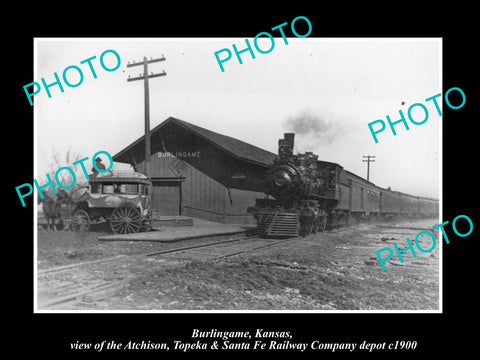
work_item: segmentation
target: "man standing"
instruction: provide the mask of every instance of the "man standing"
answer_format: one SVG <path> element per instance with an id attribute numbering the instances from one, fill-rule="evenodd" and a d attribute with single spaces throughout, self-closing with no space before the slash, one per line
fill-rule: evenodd
<path id="1" fill-rule="evenodd" d="M 95 159 L 96 167 L 92 167 L 92 176 L 93 178 L 97 176 L 99 172 L 97 171 L 97 167 L 100 170 L 105 170 L 105 165 L 100 161 L 102 161 L 100 157 L 98 157 Z"/>

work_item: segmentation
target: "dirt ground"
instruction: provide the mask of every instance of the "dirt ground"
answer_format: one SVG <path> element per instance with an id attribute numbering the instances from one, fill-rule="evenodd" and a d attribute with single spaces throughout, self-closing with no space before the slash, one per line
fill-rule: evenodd
<path id="1" fill-rule="evenodd" d="M 386 265 L 386 271 L 382 271 L 374 251 L 397 243 L 400 248 L 405 248 L 407 236 L 413 241 L 418 231 L 430 229 L 438 223 L 438 218 L 420 221 L 359 225 L 308 236 L 298 240 L 255 252 L 218 260 L 193 260 L 184 262 L 182 266 L 164 268 L 153 258 L 127 256 L 122 262 L 108 262 L 98 265 L 95 276 L 125 281 L 125 285 L 104 298 L 84 299 L 76 305 L 76 309 L 89 310 L 439 310 L 439 247 L 438 230 L 433 231 L 437 239 L 437 245 L 433 251 L 426 253 L 417 252 L 417 259 L 409 252 L 403 252 L 405 263 L 401 263 L 396 254 Z M 199 240 L 171 244 L 148 242 L 103 242 L 96 239 L 102 232 L 77 233 L 62 231 L 55 232 L 40 230 L 38 234 L 37 256 L 38 270 L 121 255 L 133 255 L 198 243 Z M 430 237 L 420 237 L 424 250 L 431 246 Z"/>

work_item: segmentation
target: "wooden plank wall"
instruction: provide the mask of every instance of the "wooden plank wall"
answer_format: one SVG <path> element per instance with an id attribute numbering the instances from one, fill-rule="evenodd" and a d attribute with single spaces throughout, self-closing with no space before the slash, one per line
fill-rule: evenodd
<path id="1" fill-rule="evenodd" d="M 264 193 L 238 189 L 228 188 L 197 169 L 190 167 L 185 174 L 185 179 L 182 185 L 183 214 L 189 216 L 197 217 L 209 220 L 226 223 L 240 223 L 253 224 L 254 220 L 252 215 L 247 213 L 246 209 L 250 206 L 254 206 L 256 198 L 264 198 Z"/>
<path id="2" fill-rule="evenodd" d="M 172 170 L 173 163 L 177 158 L 168 156 L 157 148 L 152 152 L 151 159 L 152 169 L 151 173 L 152 181 L 157 184 L 170 179 L 181 181 L 181 215 L 195 217 L 218 222 L 254 224 L 254 217 L 246 212 L 247 207 L 255 205 L 255 200 L 265 196 L 261 190 L 265 171 L 263 167 L 245 163 L 244 161 L 236 159 L 206 142 L 176 128 L 174 132 L 163 136 L 166 146 L 174 155 L 176 151 L 185 151 L 198 152 L 199 157 L 192 157 L 178 158 L 185 161 L 185 166 L 179 166 L 186 171 L 179 174 Z M 144 162 L 139 162 L 137 171 L 144 172 Z M 158 189 L 153 193 L 157 196 L 163 192 Z M 155 198 L 152 203 L 160 204 L 161 200 Z M 169 138 L 174 135 L 174 139 L 183 139 L 176 142 Z M 235 174 L 239 178 L 234 178 Z"/>
<path id="3" fill-rule="evenodd" d="M 225 210 L 224 195 L 225 187 L 221 184 L 195 168 L 190 166 L 184 175 L 185 179 L 182 185 L 182 205 L 185 209 L 187 214 L 188 209 L 206 212 L 212 214 L 212 215 L 205 214 L 205 216 L 212 218 L 223 217 Z"/>

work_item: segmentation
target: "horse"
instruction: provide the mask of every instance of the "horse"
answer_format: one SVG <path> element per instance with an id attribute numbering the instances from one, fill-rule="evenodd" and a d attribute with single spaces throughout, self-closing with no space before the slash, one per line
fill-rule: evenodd
<path id="1" fill-rule="evenodd" d="M 59 217 L 60 202 L 57 201 L 57 199 L 48 195 L 44 195 L 44 199 L 39 201 L 43 206 L 43 212 L 45 217 L 47 221 L 47 230 L 51 230 L 56 231 L 56 221 Z"/>
<path id="2" fill-rule="evenodd" d="M 75 205 L 76 205 L 70 196 L 65 196 L 67 197 L 64 197 L 59 200 L 59 204 L 58 215 L 63 224 L 63 229 L 65 230 L 69 230 L 71 226 L 72 218 L 73 213 L 75 209 Z"/>
<path id="3" fill-rule="evenodd" d="M 58 194 L 53 196 L 45 195 L 43 200 L 39 201 L 43 203 L 43 211 L 45 216 L 47 220 L 47 229 L 50 230 L 56 231 L 56 219 L 63 223 L 63 229 L 66 230 L 70 229 L 72 216 L 75 206 L 75 204 L 70 195 L 65 191 L 61 190 Z"/>

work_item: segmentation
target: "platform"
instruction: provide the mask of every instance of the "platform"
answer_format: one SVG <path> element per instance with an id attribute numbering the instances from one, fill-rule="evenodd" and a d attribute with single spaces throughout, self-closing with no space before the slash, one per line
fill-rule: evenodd
<path id="1" fill-rule="evenodd" d="M 151 220 L 152 226 L 154 230 L 159 230 L 164 227 L 169 226 L 193 226 L 193 218 L 184 216 L 162 216 L 158 217 Z"/>
<path id="2" fill-rule="evenodd" d="M 97 239 L 101 241 L 143 241 L 166 242 L 173 242 L 192 239 L 211 238 L 224 238 L 241 237 L 245 235 L 247 231 L 252 230 L 256 227 L 252 225 L 224 224 L 197 219 L 193 219 L 193 226 L 175 226 L 155 227 L 153 231 L 130 234 L 116 234 L 100 236 Z"/>

